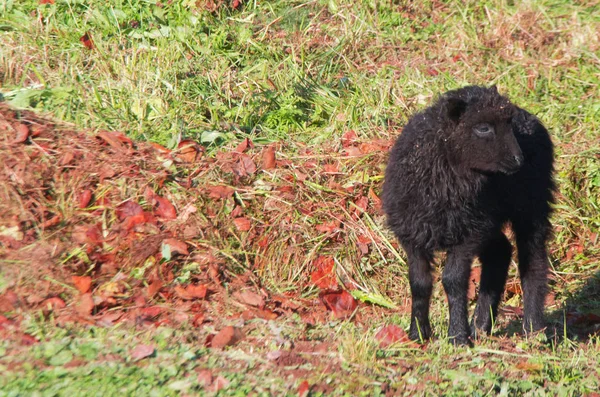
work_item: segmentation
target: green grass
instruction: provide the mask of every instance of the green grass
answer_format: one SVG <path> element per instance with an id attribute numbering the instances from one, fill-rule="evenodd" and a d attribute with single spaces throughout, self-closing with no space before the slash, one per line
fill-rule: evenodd
<path id="1" fill-rule="evenodd" d="M 550 245 L 556 305 L 551 308 L 551 319 L 560 325 L 565 310 L 599 313 L 597 272 L 600 267 L 600 7 L 565 1 L 429 1 L 409 2 L 275 1 L 245 2 L 239 11 L 222 4 L 210 13 L 202 1 L 113 0 L 104 2 L 57 0 L 53 5 L 40 5 L 38 0 L 0 0 L 0 94 L 14 106 L 34 109 L 82 129 L 122 131 L 133 138 L 158 142 L 174 149 L 182 138 L 193 138 L 207 146 L 211 156 L 249 136 L 257 145 L 281 141 L 280 157 L 305 162 L 305 147 L 316 157 L 328 154 L 344 133 L 353 129 L 361 139 L 390 139 L 410 116 L 441 92 L 468 84 L 495 84 L 517 104 L 536 114 L 551 131 L 557 154 L 556 177 L 560 191 L 553 220 L 555 235 Z M 598 366 L 600 346 L 598 338 L 566 340 L 552 344 L 511 335 L 510 341 L 486 340 L 472 350 L 451 348 L 444 339 L 446 304 L 441 288 L 435 288 L 432 311 L 438 339 L 424 351 L 406 349 L 378 350 L 372 337 L 377 327 L 390 320 L 383 310 L 377 323 L 358 325 L 336 322 L 318 326 L 307 335 L 315 340 L 335 340 L 336 347 L 330 358 L 341 366 L 340 373 L 319 377 L 319 366 L 309 367 L 309 383 L 335 385 L 339 393 L 372 395 L 385 384 L 398 386 L 408 395 L 522 395 L 582 395 L 600 390 Z M 203 340 L 188 341 L 191 330 L 169 331 L 181 336 L 160 343 L 163 330 L 134 335 L 120 329 L 59 329 L 25 315 L 32 334 L 43 336 L 41 344 L 19 351 L 26 363 L 15 366 L 14 348 L 4 341 L 0 348 L 0 395 L 21 395 L 46 388 L 46 395 L 102 390 L 106 393 L 177 395 L 180 389 L 192 393 L 202 390 L 192 373 L 199 367 L 220 368 L 231 384 L 220 393 L 296 394 L 300 382 L 272 369 L 263 355 L 277 347 L 267 325 L 261 323 L 256 337 L 267 344 L 255 350 L 244 344 L 222 353 L 202 348 Z M 267 266 L 255 273 L 271 291 L 295 291 L 311 298 L 315 291 L 297 287 L 309 277 L 308 262 L 319 253 L 334 254 L 339 265 L 368 291 L 380 293 L 397 303 L 408 295 L 404 264 L 391 253 L 375 253 L 360 261 L 353 244 L 335 252 L 326 240 L 308 236 L 289 250 L 285 235 L 270 244 Z M 331 214 L 317 203 L 333 200 L 325 179 L 310 174 L 305 201 L 318 204 L 312 216 L 295 213 L 292 222 L 308 229 L 331 218 Z M 367 159 L 343 164 L 339 184 L 379 189 L 384 164 L 373 164 Z M 219 241 L 213 236 L 213 242 L 235 272 L 250 265 L 243 241 Z M 133 340 L 158 342 L 157 355 L 145 365 L 127 361 Z M 360 230 L 369 230 L 391 243 L 393 237 L 383 227 L 382 218 L 360 218 L 347 233 L 353 242 Z M 260 208 L 268 193 L 257 193 L 255 189 L 239 196 L 251 208 Z M 66 369 L 55 354 L 63 350 L 87 363 Z M 291 341 L 304 324 L 286 319 Z M 516 326 L 506 319 L 497 327 L 502 336 Z M 408 314 L 393 315 L 392 321 L 407 328 Z M 89 51 L 79 39 L 87 32 L 95 46 Z M 523 360 L 532 363 L 526 370 L 514 368 Z M 233 209 L 224 206 L 218 214 L 225 217 Z M 0 292 L 10 281 L 0 277 Z M 260 180 L 276 184 L 277 175 Z"/>

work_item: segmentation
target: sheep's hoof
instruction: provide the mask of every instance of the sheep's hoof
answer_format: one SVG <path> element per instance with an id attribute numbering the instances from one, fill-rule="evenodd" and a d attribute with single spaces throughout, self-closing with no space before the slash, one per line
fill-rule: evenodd
<path id="1" fill-rule="evenodd" d="M 420 342 L 422 343 L 430 339 L 431 333 L 431 328 L 428 324 L 420 328 L 415 325 L 417 324 L 412 323 L 410 327 L 409 334 L 409 338 L 414 341 Z"/>
<path id="2" fill-rule="evenodd" d="M 462 346 L 473 347 L 473 343 L 469 336 L 464 334 L 461 334 L 453 336 L 449 335 L 449 339 L 452 344 L 456 346 Z"/>

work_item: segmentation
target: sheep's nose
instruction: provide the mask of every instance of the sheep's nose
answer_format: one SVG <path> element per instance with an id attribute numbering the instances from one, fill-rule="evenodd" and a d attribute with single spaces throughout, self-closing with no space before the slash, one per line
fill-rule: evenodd
<path id="1" fill-rule="evenodd" d="M 524 160 L 523 156 L 521 155 L 515 155 L 514 158 L 515 163 L 519 166 L 521 166 L 523 164 Z"/>

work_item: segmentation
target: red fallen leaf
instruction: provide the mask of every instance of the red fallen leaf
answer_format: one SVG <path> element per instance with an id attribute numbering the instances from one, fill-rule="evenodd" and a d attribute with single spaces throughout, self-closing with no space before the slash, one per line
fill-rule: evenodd
<path id="1" fill-rule="evenodd" d="M 82 191 L 79 195 L 78 200 L 78 205 L 80 209 L 82 209 L 86 208 L 89 204 L 91 200 L 92 196 L 92 194 L 91 190 L 87 189 Z"/>
<path id="2" fill-rule="evenodd" d="M 10 324 L 11 322 L 8 318 L 3 315 L 0 315 L 0 327 L 2 327 L 6 324 Z"/>
<path id="3" fill-rule="evenodd" d="M 234 193 L 234 189 L 230 187 L 226 186 L 219 185 L 217 186 L 210 186 L 207 188 L 209 193 L 209 197 L 215 199 L 224 199 L 232 197 Z"/>
<path id="4" fill-rule="evenodd" d="M 72 151 L 69 151 L 65 152 L 59 163 L 61 166 L 65 166 L 72 162 L 74 160 L 75 156 L 75 155 Z"/>
<path id="5" fill-rule="evenodd" d="M 481 267 L 473 267 L 471 270 L 471 274 L 470 276 L 467 295 L 469 300 L 473 300 L 476 298 L 476 294 L 477 286 L 479 283 L 481 276 Z"/>
<path id="6" fill-rule="evenodd" d="M 357 156 L 361 156 L 362 154 L 361 150 L 358 147 L 352 146 L 348 147 L 345 150 L 346 155 L 350 157 Z"/>
<path id="7" fill-rule="evenodd" d="M 230 215 L 232 217 L 237 218 L 242 216 L 243 212 L 243 210 L 241 206 L 236 206 L 232 211 Z"/>
<path id="8" fill-rule="evenodd" d="M 198 371 L 197 379 L 198 383 L 204 387 L 208 387 L 209 386 L 213 383 L 213 376 L 211 371 L 207 369 L 202 369 Z"/>
<path id="9" fill-rule="evenodd" d="M 231 5 L 233 9 L 237 9 L 240 5 L 241 4 L 240 0 L 233 0 L 231 4 Z"/>
<path id="10" fill-rule="evenodd" d="M 328 291 L 321 292 L 319 296 L 324 305 L 330 310 L 332 311 L 336 318 L 340 319 L 349 317 L 356 308 L 357 306 L 357 301 L 347 291 L 343 290 L 340 292 L 326 292 Z"/>
<path id="11" fill-rule="evenodd" d="M 340 229 L 341 224 L 340 222 L 336 220 L 332 220 L 332 221 L 319 224 L 315 227 L 316 230 L 321 233 L 332 233 Z"/>
<path id="12" fill-rule="evenodd" d="M 51 228 L 58 225 L 62 220 L 62 215 L 58 214 L 50 218 L 40 224 L 41 229 L 46 229 Z"/>
<path id="13" fill-rule="evenodd" d="M 211 347 L 215 348 L 220 349 L 226 346 L 230 346 L 235 344 L 245 337 L 245 335 L 241 329 L 236 327 L 230 326 L 226 326 L 213 337 L 211 343 Z"/>
<path id="14" fill-rule="evenodd" d="M 309 383 L 305 380 L 299 385 L 298 390 L 298 397 L 308 397 L 308 396 L 310 392 L 310 387 Z"/>
<path id="15" fill-rule="evenodd" d="M 354 203 L 355 204 L 357 208 L 354 209 L 360 214 L 367 210 L 368 204 L 368 198 L 365 196 L 361 196 L 361 197 L 357 199 Z"/>
<path id="16" fill-rule="evenodd" d="M 272 145 L 268 147 L 263 151 L 262 160 L 262 169 L 265 170 L 271 169 L 275 168 L 276 164 L 276 160 L 275 147 Z"/>
<path id="17" fill-rule="evenodd" d="M 157 151 L 162 154 L 170 154 L 171 152 L 171 150 L 157 143 L 153 142 L 149 142 L 150 146 Z"/>
<path id="18" fill-rule="evenodd" d="M 428 68 L 427 70 L 427 74 L 431 76 L 437 76 L 439 74 L 438 70 L 432 68 Z"/>
<path id="19" fill-rule="evenodd" d="M 234 173 L 240 177 L 242 177 L 256 173 L 256 166 L 253 161 L 249 156 L 245 154 L 241 154 L 238 159 L 233 165 L 232 169 Z"/>
<path id="20" fill-rule="evenodd" d="M 178 144 L 177 151 L 174 153 L 176 158 L 182 162 L 191 163 L 195 162 L 198 157 L 201 153 L 202 149 L 195 141 L 188 139 L 183 140 Z"/>
<path id="21" fill-rule="evenodd" d="M 452 62 L 456 63 L 461 57 L 461 54 L 457 54 L 452 58 Z"/>
<path id="22" fill-rule="evenodd" d="M 155 349 L 153 345 L 148 345 L 140 344 L 135 347 L 131 353 L 131 358 L 136 361 L 150 356 L 154 353 Z"/>
<path id="23" fill-rule="evenodd" d="M 343 148 L 347 148 L 353 145 L 357 140 L 357 135 L 355 131 L 351 130 L 349 130 L 342 135 L 342 146 Z"/>
<path id="24" fill-rule="evenodd" d="M 246 151 L 248 147 L 252 148 L 255 146 L 254 145 L 250 139 L 246 138 L 233 150 L 238 153 L 242 153 Z"/>
<path id="25" fill-rule="evenodd" d="M 91 292 L 90 294 L 89 292 L 82 295 L 81 294 L 80 300 L 76 308 L 77 311 L 80 315 L 85 316 L 89 316 L 92 312 L 95 306 L 95 304 Z"/>
<path id="26" fill-rule="evenodd" d="M 21 336 L 21 345 L 28 346 L 30 346 L 39 342 L 36 338 L 29 334 L 25 333 L 24 332 Z"/>
<path id="27" fill-rule="evenodd" d="M 129 138 L 120 132 L 116 131 L 101 131 L 96 135 L 103 140 L 112 147 L 119 150 L 124 150 L 125 148 L 123 144 L 132 147 L 134 142 Z"/>
<path id="28" fill-rule="evenodd" d="M 89 32 L 86 32 L 81 38 L 80 36 L 80 41 L 87 49 L 92 50 L 94 47 L 93 41 L 91 39 Z"/>
<path id="29" fill-rule="evenodd" d="M 250 230 L 251 226 L 251 222 L 248 218 L 242 217 L 238 218 L 236 218 L 233 220 L 237 230 L 242 231 L 246 231 Z"/>
<path id="30" fill-rule="evenodd" d="M 46 299 L 41 303 L 42 308 L 52 311 L 58 310 L 66 307 L 66 304 L 63 299 L 62 299 L 58 297 L 51 297 Z"/>
<path id="31" fill-rule="evenodd" d="M 201 284 L 193 285 L 195 284 L 190 284 L 184 288 L 179 285 L 175 286 L 175 292 L 178 297 L 184 300 L 201 299 L 205 299 L 207 292 L 207 287 Z"/>
<path id="32" fill-rule="evenodd" d="M 338 165 L 337 163 L 331 164 L 332 163 L 328 163 L 323 166 L 323 171 L 326 173 L 338 173 L 339 171 Z"/>
<path id="33" fill-rule="evenodd" d="M 54 4 L 55 0 L 39 0 L 39 4 Z"/>
<path id="34" fill-rule="evenodd" d="M 230 381 L 225 378 L 224 377 L 220 375 L 215 378 L 212 386 L 211 391 L 215 393 L 219 391 L 224 388 L 228 387 L 230 383 Z"/>
<path id="35" fill-rule="evenodd" d="M 375 339 L 379 342 L 379 347 L 384 348 L 396 342 L 403 343 L 409 342 L 410 340 L 406 332 L 401 328 L 394 324 L 385 326 L 375 335 Z"/>
<path id="36" fill-rule="evenodd" d="M 373 204 L 374 207 L 376 211 L 380 212 L 382 208 L 382 204 L 381 200 L 375 193 L 372 187 L 370 187 L 368 193 L 368 197 L 372 200 Z"/>
<path id="37" fill-rule="evenodd" d="M 311 279 L 312 283 L 321 289 L 326 290 L 332 290 L 337 288 L 338 284 L 337 278 L 334 271 L 334 260 L 332 257 L 324 256 L 319 256 L 313 263 L 316 269 L 316 270 L 311 273 Z"/>
<path id="38" fill-rule="evenodd" d="M 164 308 L 163 308 L 159 306 L 149 306 L 151 307 L 147 307 L 140 309 L 140 315 L 143 317 L 150 319 L 156 318 L 164 312 Z"/>
<path id="39" fill-rule="evenodd" d="M 262 296 L 249 290 L 244 291 L 235 293 L 234 298 L 242 303 L 252 306 L 259 307 L 264 307 L 265 302 Z"/>
<path id="40" fill-rule="evenodd" d="M 148 285 L 147 290 L 147 294 L 150 298 L 155 296 L 160 290 L 163 286 L 163 282 L 160 280 L 156 280 L 154 281 Z"/>
<path id="41" fill-rule="evenodd" d="M 200 327 L 205 321 L 205 317 L 204 313 L 199 313 L 195 315 L 192 321 L 192 325 L 195 327 Z"/>
<path id="42" fill-rule="evenodd" d="M 183 255 L 189 255 L 189 252 L 186 243 L 181 241 L 174 238 L 168 238 L 164 240 L 163 239 L 163 244 L 169 245 L 171 252 L 171 253 L 175 253 Z"/>
<path id="43" fill-rule="evenodd" d="M 72 280 L 75 286 L 78 290 L 80 293 L 84 294 L 90 291 L 92 282 L 92 280 L 90 276 L 72 276 Z"/>
<path id="44" fill-rule="evenodd" d="M 151 188 L 147 188 L 145 192 L 146 197 L 151 203 L 157 215 L 162 218 L 169 220 L 177 218 L 177 214 L 174 206 L 170 202 L 170 201 L 154 193 Z"/>
<path id="45" fill-rule="evenodd" d="M 14 144 L 22 143 L 26 141 L 29 136 L 29 129 L 27 125 L 19 123 L 17 123 L 13 125 L 14 130 L 15 128 L 16 134 L 15 139 L 11 142 Z"/>
<path id="46" fill-rule="evenodd" d="M 143 208 L 139 204 L 129 200 L 121 204 L 116 208 L 116 214 L 119 220 L 122 221 L 126 218 L 131 216 L 135 216 L 143 213 Z"/>

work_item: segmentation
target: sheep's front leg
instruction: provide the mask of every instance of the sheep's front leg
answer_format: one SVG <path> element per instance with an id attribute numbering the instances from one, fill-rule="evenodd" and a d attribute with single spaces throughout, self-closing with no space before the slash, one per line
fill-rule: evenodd
<path id="1" fill-rule="evenodd" d="M 470 330 L 468 320 L 467 300 L 468 284 L 471 265 L 474 255 L 472 250 L 461 246 L 448 251 L 448 255 L 442 276 L 442 283 L 446 292 L 449 306 L 449 327 L 448 334 L 451 342 L 457 345 L 466 345 L 470 344 Z"/>
<path id="2" fill-rule="evenodd" d="M 433 280 L 431 273 L 431 256 L 426 253 L 406 247 L 404 247 L 408 257 L 409 273 L 409 280 L 412 298 L 411 321 L 409 336 L 412 340 L 423 341 L 429 339 L 431 335 L 431 328 L 429 320 L 429 310 L 430 300 L 432 292 Z"/>

